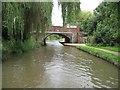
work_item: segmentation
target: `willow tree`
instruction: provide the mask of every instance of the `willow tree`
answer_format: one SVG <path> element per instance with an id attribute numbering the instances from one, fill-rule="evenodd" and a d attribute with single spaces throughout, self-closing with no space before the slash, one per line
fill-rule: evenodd
<path id="1" fill-rule="evenodd" d="M 9 45 L 5 43 L 3 46 L 8 45 L 7 47 L 17 48 L 21 49 L 21 50 L 25 48 L 23 47 L 27 47 L 26 45 L 30 43 L 26 43 L 27 42 L 32 38 L 30 37 L 34 35 L 31 34 L 32 31 L 36 32 L 36 40 L 38 43 L 39 37 L 39 36 L 42 36 L 44 37 L 45 30 L 51 25 L 51 20 L 52 6 L 52 2 L 26 2 L 22 3 L 14 2 L 4 2 L 6 3 L 2 3 L 2 24 L 2 35 L 3 41 L 7 42 L 11 42 L 13 44 L 9 44 Z M 40 31 L 41 31 L 41 35 L 40 35 Z M 25 43 L 25 45 L 23 44 Z"/>
<path id="2" fill-rule="evenodd" d="M 48 3 L 45 2 L 40 3 L 42 4 L 41 7 L 42 5 L 41 9 L 41 13 L 39 17 L 40 21 L 39 24 L 41 31 L 41 36 L 42 38 L 40 38 L 42 42 L 42 39 L 44 37 L 45 33 L 45 31 L 49 29 L 51 24 L 52 8 L 52 2 L 46 2 Z"/>
<path id="3" fill-rule="evenodd" d="M 40 28 L 43 32 L 45 30 L 44 28 L 49 26 L 51 23 L 51 18 L 52 6 L 52 2 L 46 2 L 48 3 L 43 2 L 31 3 L 32 2 L 26 3 L 15 3 L 11 2 L 13 3 L 3 3 L 3 8 L 2 12 L 3 10 L 3 15 L 2 19 L 3 23 L 3 31 L 7 32 L 9 32 L 4 34 L 8 34 L 9 38 L 14 38 L 18 37 L 17 33 L 20 33 L 18 29 L 17 31 L 18 27 L 20 30 L 23 30 L 24 38 L 25 39 L 29 38 L 29 34 L 32 30 L 33 29 L 37 31 L 38 29 L 36 28 Z M 5 28 L 7 28 L 7 31 L 5 31 L 4 27 Z M 14 37 L 15 36 L 17 37 Z"/>
<path id="4" fill-rule="evenodd" d="M 24 15 L 26 15 L 26 22 L 27 20 L 29 21 L 25 23 L 27 24 L 25 25 L 30 25 L 28 26 L 29 28 L 30 33 L 32 31 L 36 32 L 36 41 L 39 41 L 40 34 L 43 38 L 44 36 L 45 31 L 51 24 L 51 18 L 52 6 L 52 2 L 39 2 L 37 3 L 33 2 L 35 3 L 30 3 L 28 9 L 29 10 L 25 12 L 29 13 Z M 28 37 L 30 34 L 29 32 L 29 34 Z M 41 31 L 41 35 L 40 33 Z M 27 30 L 26 31 L 27 33 Z"/>
<path id="5" fill-rule="evenodd" d="M 7 39 L 12 40 L 10 39 L 20 40 L 22 37 L 22 32 L 24 28 L 23 25 L 24 27 L 23 15 L 24 11 L 22 7 L 22 3 L 3 3 L 2 6 L 2 15 L 3 13 L 2 18 L 2 24 L 3 22 L 2 27 L 3 39 Z"/>
<path id="6" fill-rule="evenodd" d="M 77 23 L 75 21 L 79 14 L 80 10 L 80 2 L 74 2 L 75 1 L 73 0 L 73 2 L 64 2 L 59 1 L 59 5 L 61 5 L 62 10 L 63 24 L 64 25 L 66 23 L 70 24 L 73 23 Z"/>

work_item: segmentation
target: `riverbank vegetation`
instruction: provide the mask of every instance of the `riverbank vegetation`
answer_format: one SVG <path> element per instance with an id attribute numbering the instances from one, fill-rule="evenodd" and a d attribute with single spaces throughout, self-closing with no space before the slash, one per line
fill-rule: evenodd
<path id="1" fill-rule="evenodd" d="M 44 43 L 42 39 L 43 39 L 46 30 L 50 30 L 49 29 L 51 25 L 51 18 L 52 14 L 53 2 L 3 2 L 2 5 L 2 43 L 0 46 L 1 47 L 2 45 L 2 51 L 3 55 L 7 53 L 22 53 L 31 49 L 37 46 L 40 46 L 40 44 Z M 71 21 L 75 18 L 78 12 L 79 10 L 80 12 L 80 3 L 76 2 L 73 3 L 69 2 L 63 3 L 65 2 L 59 2 L 59 4 L 62 8 L 63 24 Z M 72 10 L 72 14 L 71 12 Z M 73 16 L 74 18 L 72 18 Z"/>
<path id="2" fill-rule="evenodd" d="M 120 37 L 119 32 L 120 34 L 120 28 L 119 24 L 120 20 L 119 18 L 120 16 L 119 12 L 120 8 L 120 2 L 103 2 L 98 5 L 98 6 L 93 12 L 93 13 L 86 11 L 84 11 L 80 12 L 79 17 L 81 17 L 76 20 L 79 25 L 80 23 L 81 29 L 81 30 L 87 32 L 88 36 L 88 41 L 87 45 L 89 46 L 78 46 L 76 47 L 91 54 L 104 59 L 118 66 L 120 63 L 120 57 L 104 51 L 93 48 L 95 47 L 100 48 L 117 52 L 120 52 Z"/>
<path id="3" fill-rule="evenodd" d="M 120 32 L 119 18 L 120 16 L 119 12 L 120 8 L 120 2 L 102 2 L 102 3 L 98 5 L 98 7 L 93 11 L 93 15 L 91 12 L 85 11 L 80 12 L 78 19 L 76 20 L 76 24 L 77 23 L 81 26 L 81 30 L 87 32 L 89 37 L 91 37 L 89 38 L 93 40 L 89 43 L 96 45 L 107 46 L 111 46 L 116 47 L 120 45 L 120 35 L 118 35 Z"/>
<path id="4" fill-rule="evenodd" d="M 63 27 L 66 23 L 69 24 L 74 23 L 75 25 L 75 22 L 73 21 L 77 20 L 77 16 L 78 17 L 80 12 L 81 12 L 80 6 L 80 2 L 63 2 L 59 0 L 58 5 L 59 3 L 59 7 L 61 4 L 62 11 L 63 25 Z"/>
<path id="5" fill-rule="evenodd" d="M 117 66 L 119 66 L 120 62 L 120 57 L 118 56 L 104 51 L 95 49 L 94 47 L 84 46 L 77 46 L 78 49 L 82 50 L 91 54 L 95 56 L 99 57 L 108 61 L 112 63 Z"/>
<path id="6" fill-rule="evenodd" d="M 2 4 L 2 49 L 3 53 L 5 53 L 9 52 L 9 53 L 13 52 L 15 53 L 20 52 L 24 52 L 37 46 L 38 46 L 38 44 L 42 42 L 42 38 L 44 37 L 46 29 L 48 31 L 51 25 L 51 18 L 53 3 L 51 2 L 36 2 L 38 3 L 32 2 L 26 2 L 22 3 L 16 2 L 5 2 L 3 3 Z M 120 36 L 118 35 L 120 31 L 119 23 L 119 19 L 118 19 L 120 16 L 118 13 L 120 7 L 120 3 L 118 2 L 112 2 L 114 3 L 106 2 L 102 2 L 92 13 L 88 11 L 81 11 L 80 8 L 80 3 L 78 2 L 60 2 L 58 3 L 62 8 L 62 12 L 63 22 L 63 26 L 65 23 L 72 24 L 79 24 L 80 26 L 80 30 L 88 33 L 88 37 L 93 37 L 92 40 L 92 42 L 89 42 L 93 45 L 101 45 L 101 48 L 111 49 L 112 50 L 116 51 L 118 50 L 112 47 L 116 47 L 120 45 Z M 103 46 L 107 46 L 110 48 L 104 47 L 102 47 Z"/>
<path id="7" fill-rule="evenodd" d="M 27 2 L 22 3 L 14 2 L 5 2 L 3 3 L 2 4 L 2 54 L 4 59 L 4 55 L 8 54 L 9 53 L 22 53 L 32 49 L 32 48 L 36 47 L 39 43 L 39 36 L 40 36 L 39 32 L 43 33 L 43 36 L 45 31 L 50 26 L 51 22 L 52 3 L 52 2 L 45 3 L 45 2 L 40 3 L 40 2 L 35 3 Z M 37 33 L 33 35 L 31 32 L 35 32 Z"/>
<path id="8" fill-rule="evenodd" d="M 105 44 L 105 46 L 97 44 L 87 44 L 87 46 L 92 46 L 93 47 L 100 48 L 112 51 L 116 52 L 120 52 L 120 48 L 119 50 L 120 46 L 106 46 Z"/>

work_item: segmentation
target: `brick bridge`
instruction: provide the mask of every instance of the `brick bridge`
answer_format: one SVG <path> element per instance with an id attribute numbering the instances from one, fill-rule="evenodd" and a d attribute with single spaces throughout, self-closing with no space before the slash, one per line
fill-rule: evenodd
<path id="1" fill-rule="evenodd" d="M 76 27 L 69 28 L 71 27 L 69 27 L 68 29 L 67 24 L 65 24 L 64 27 L 60 26 L 51 26 L 50 30 L 49 30 L 44 33 L 41 33 L 40 31 L 40 37 L 39 41 L 41 45 L 45 45 L 46 43 L 47 36 L 48 37 L 51 35 L 55 34 L 61 36 L 65 39 L 65 43 L 72 43 L 76 42 L 81 43 L 85 43 L 86 40 L 85 40 L 84 36 L 88 35 L 84 32 L 80 31 L 80 28 L 78 24 Z M 34 34 L 33 37 L 36 38 L 36 31 L 32 31 L 34 32 L 30 32 Z"/>
<path id="2" fill-rule="evenodd" d="M 65 42 L 68 43 L 78 42 L 80 36 L 84 36 L 87 34 L 85 32 L 81 32 L 80 29 L 79 25 L 78 25 L 75 27 L 70 28 L 70 26 L 68 29 L 67 24 L 65 24 L 64 27 L 60 26 L 51 26 L 50 30 L 45 32 L 45 36 L 43 40 L 44 40 L 44 44 L 46 44 L 46 38 L 51 35 L 56 34 L 63 37 L 64 39 L 65 37 Z"/>

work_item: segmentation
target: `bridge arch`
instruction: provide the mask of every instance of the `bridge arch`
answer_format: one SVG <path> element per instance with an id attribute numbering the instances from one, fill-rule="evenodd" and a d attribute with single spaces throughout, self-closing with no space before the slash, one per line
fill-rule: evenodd
<path id="1" fill-rule="evenodd" d="M 46 41 L 47 37 L 51 36 L 52 35 L 58 35 L 63 37 L 64 39 L 65 37 L 65 41 L 66 43 L 70 43 L 70 41 L 71 41 L 69 37 L 63 34 L 57 33 L 49 33 L 51 34 L 46 34 L 46 35 L 43 39 L 45 45 L 46 45 Z"/>

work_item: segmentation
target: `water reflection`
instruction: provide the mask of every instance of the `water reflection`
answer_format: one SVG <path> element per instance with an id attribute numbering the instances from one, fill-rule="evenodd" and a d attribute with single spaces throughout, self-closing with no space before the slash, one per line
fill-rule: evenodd
<path id="1" fill-rule="evenodd" d="M 26 87 L 26 88 L 30 87 L 28 88 L 86 88 L 103 87 L 107 88 L 111 87 L 113 88 L 118 87 L 118 69 L 114 66 L 103 60 L 90 55 L 77 49 L 76 48 L 63 46 L 56 41 L 52 41 L 54 42 L 46 42 L 49 44 L 45 47 L 38 48 L 30 52 L 20 55 L 12 56 L 8 58 L 8 60 L 3 63 L 3 88 L 16 88 L 14 87 L 21 88 Z"/>

